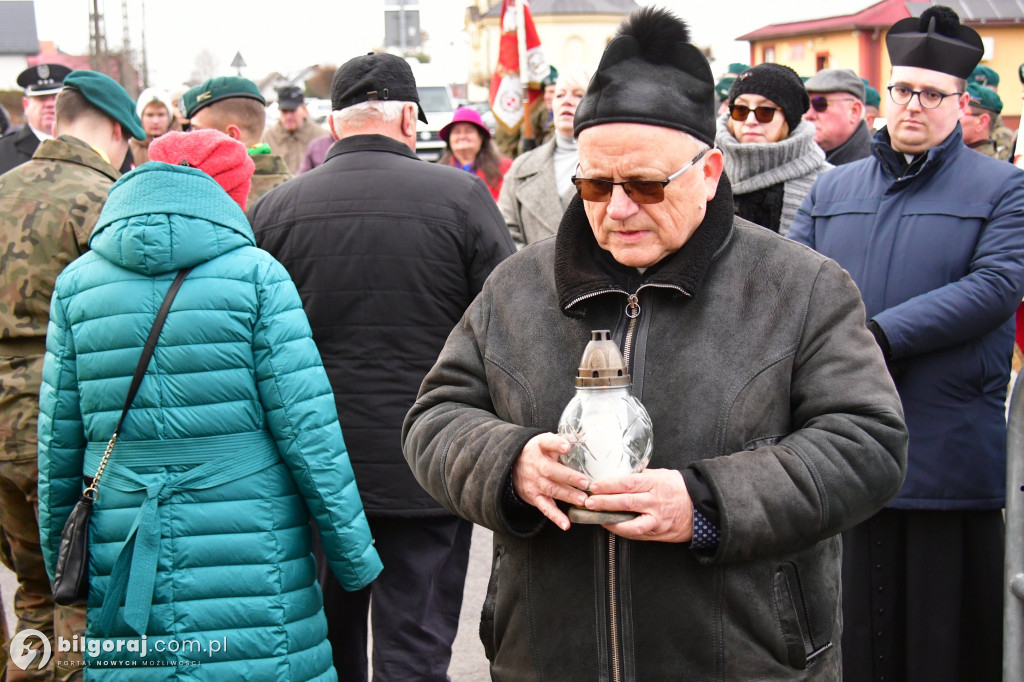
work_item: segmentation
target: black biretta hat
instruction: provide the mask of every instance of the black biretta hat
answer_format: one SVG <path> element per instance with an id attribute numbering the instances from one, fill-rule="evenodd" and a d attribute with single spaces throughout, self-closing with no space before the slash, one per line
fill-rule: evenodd
<path id="1" fill-rule="evenodd" d="M 640 123 L 682 130 L 710 145 L 715 143 L 715 82 L 706 59 L 699 49 L 690 43 L 687 25 L 668 10 L 645 7 L 633 11 L 621 24 L 615 37 L 606 47 L 599 66 L 575 112 L 574 133 L 578 138 L 581 131 L 591 126 L 616 122 Z"/>
<path id="2" fill-rule="evenodd" d="M 967 79 L 984 54 L 984 46 L 980 36 L 972 28 L 962 25 L 956 12 L 946 6 L 936 5 L 924 10 L 919 18 L 906 18 L 893 25 L 886 36 L 886 44 L 892 65 L 916 67 L 946 73 L 959 78 Z"/>

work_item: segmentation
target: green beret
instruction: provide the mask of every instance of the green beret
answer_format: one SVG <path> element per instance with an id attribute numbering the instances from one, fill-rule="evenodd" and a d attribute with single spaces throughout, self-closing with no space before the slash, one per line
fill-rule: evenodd
<path id="1" fill-rule="evenodd" d="M 979 64 L 973 70 L 968 80 L 983 86 L 993 87 L 999 85 L 999 76 L 994 70 L 986 66 Z"/>
<path id="2" fill-rule="evenodd" d="M 715 92 L 719 99 L 723 101 L 728 100 L 729 91 L 736 79 L 731 76 L 727 76 L 718 81 L 715 86 Z"/>
<path id="3" fill-rule="evenodd" d="M 728 67 L 727 75 L 737 76 L 743 72 L 751 68 L 749 65 L 741 63 L 731 63 Z"/>
<path id="4" fill-rule="evenodd" d="M 235 76 L 228 76 L 209 79 L 200 85 L 190 89 L 183 94 L 179 101 L 179 109 L 184 118 L 189 119 L 198 111 L 208 105 L 225 99 L 236 98 L 247 98 L 256 100 L 266 106 L 266 100 L 255 83 L 248 79 Z"/>
<path id="5" fill-rule="evenodd" d="M 879 108 L 881 99 L 879 91 L 868 84 L 867 79 L 861 78 L 865 86 L 865 105 Z"/>
<path id="6" fill-rule="evenodd" d="M 146 134 L 136 110 L 135 102 L 120 84 L 102 73 L 85 70 L 76 70 L 64 77 L 63 86 L 79 91 L 86 100 L 121 125 L 137 140 L 146 140 Z"/>
<path id="7" fill-rule="evenodd" d="M 558 77 L 558 73 L 557 69 L 553 66 L 549 66 L 549 73 L 546 77 L 542 79 L 541 84 L 544 88 L 550 85 L 556 85 Z"/>
<path id="8" fill-rule="evenodd" d="M 988 110 L 996 113 L 1000 113 L 1003 107 L 1003 103 L 997 93 L 988 88 L 973 82 L 969 82 L 966 90 L 970 97 L 969 105 Z"/>

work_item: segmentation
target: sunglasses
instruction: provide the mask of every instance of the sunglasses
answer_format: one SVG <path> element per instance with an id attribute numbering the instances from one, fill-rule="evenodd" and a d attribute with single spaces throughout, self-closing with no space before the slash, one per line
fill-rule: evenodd
<path id="1" fill-rule="evenodd" d="M 665 181 L 633 180 L 615 182 L 608 180 L 580 178 L 574 175 L 572 181 L 576 188 L 579 195 L 584 201 L 597 202 L 609 202 L 615 186 L 621 186 L 627 197 L 637 204 L 653 204 L 662 202 L 665 198 L 664 189 L 671 181 L 679 177 L 698 162 L 711 149 L 704 149 L 678 171 L 670 175 Z"/>
<path id="2" fill-rule="evenodd" d="M 837 98 L 829 99 L 823 96 L 810 98 L 810 104 L 815 112 L 822 113 L 827 110 L 830 102 L 842 102 L 853 101 L 853 98 Z"/>
<path id="3" fill-rule="evenodd" d="M 765 124 L 771 122 L 775 116 L 775 112 L 781 110 L 775 107 L 761 106 L 752 109 L 743 105 L 730 105 L 730 115 L 733 120 L 742 122 L 747 120 L 751 112 L 753 112 L 756 120 L 760 123 Z"/>

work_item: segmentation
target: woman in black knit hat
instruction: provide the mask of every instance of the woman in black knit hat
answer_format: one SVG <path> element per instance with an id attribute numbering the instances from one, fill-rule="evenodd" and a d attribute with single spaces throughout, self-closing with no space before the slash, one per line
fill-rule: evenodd
<path id="1" fill-rule="evenodd" d="M 729 92 L 729 111 L 719 118 L 715 145 L 723 151 L 726 173 L 732 182 L 736 215 L 785 235 L 788 231 L 797 210 L 819 173 L 831 167 L 825 160 L 825 154 L 813 140 L 814 127 L 802 121 L 802 117 L 809 107 L 809 99 L 801 79 L 791 68 L 779 64 L 765 63 L 746 70 L 737 77 Z"/>

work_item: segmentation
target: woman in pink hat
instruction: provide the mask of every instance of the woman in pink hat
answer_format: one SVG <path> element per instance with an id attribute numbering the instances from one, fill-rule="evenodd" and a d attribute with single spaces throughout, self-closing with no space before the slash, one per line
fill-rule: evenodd
<path id="1" fill-rule="evenodd" d="M 479 112 L 469 107 L 461 107 L 455 112 L 452 122 L 442 128 L 439 135 L 446 143 L 446 149 L 437 163 L 449 165 L 477 174 L 487 185 L 496 202 L 500 192 L 504 176 L 513 161 L 500 155 L 492 141 L 490 132 L 484 124 Z"/>

